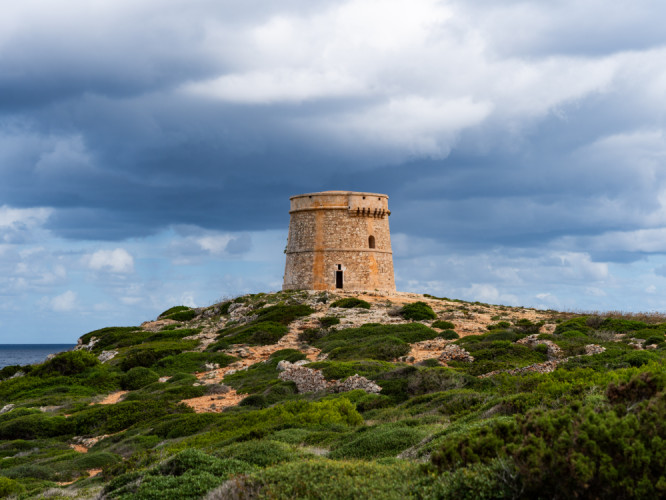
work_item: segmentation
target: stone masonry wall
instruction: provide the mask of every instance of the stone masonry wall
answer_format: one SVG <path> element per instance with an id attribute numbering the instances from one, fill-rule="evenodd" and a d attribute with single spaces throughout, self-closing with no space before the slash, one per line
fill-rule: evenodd
<path id="1" fill-rule="evenodd" d="M 286 252 L 287 256 L 283 289 L 299 289 L 332 290 L 336 289 L 336 273 L 339 264 L 343 273 L 343 290 L 395 290 L 389 223 L 388 196 L 379 194 L 344 192 L 338 191 L 295 196 L 291 198 L 291 216 L 288 242 Z M 374 248 L 370 248 L 370 236 L 374 237 Z"/>

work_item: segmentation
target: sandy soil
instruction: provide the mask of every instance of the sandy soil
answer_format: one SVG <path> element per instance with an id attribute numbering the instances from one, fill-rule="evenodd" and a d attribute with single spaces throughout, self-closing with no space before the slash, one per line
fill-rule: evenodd
<path id="1" fill-rule="evenodd" d="M 78 452 L 81 453 L 86 453 L 88 452 L 88 448 L 80 444 L 70 444 L 70 446 L 73 450 Z"/>
<path id="2" fill-rule="evenodd" d="M 108 395 L 101 400 L 100 401 L 91 403 L 91 405 L 97 404 L 104 405 L 115 404 L 122 400 L 123 396 L 129 392 L 127 391 L 118 391 Z"/>

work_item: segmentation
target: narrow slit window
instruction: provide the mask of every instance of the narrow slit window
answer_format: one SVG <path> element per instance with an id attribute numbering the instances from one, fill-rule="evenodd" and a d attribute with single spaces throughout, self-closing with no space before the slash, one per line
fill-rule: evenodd
<path id="1" fill-rule="evenodd" d="M 369 237 L 369 248 L 374 249 L 375 247 L 375 237 L 371 235 Z"/>

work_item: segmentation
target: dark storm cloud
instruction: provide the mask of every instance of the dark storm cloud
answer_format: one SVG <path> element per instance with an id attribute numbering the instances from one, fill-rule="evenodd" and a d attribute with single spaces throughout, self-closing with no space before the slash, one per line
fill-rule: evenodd
<path id="1" fill-rule="evenodd" d="M 654 97 L 664 95 L 655 63 L 663 53 L 625 54 L 663 45 L 659 24 L 648 15 L 652 2 L 607 7 L 595 2 L 547 4 L 504 3 L 496 5 L 417 2 L 410 13 L 416 19 L 388 18 L 399 9 L 393 1 L 385 6 L 387 37 L 381 23 L 368 23 L 362 35 L 351 21 L 376 4 L 368 0 L 338 4 L 247 2 L 240 7 L 228 2 L 119 3 L 105 12 L 81 5 L 59 13 L 52 23 L 44 11 L 32 19 L 18 7 L 13 18 L 28 23 L 3 36 L 0 66 L 0 170 L 4 179 L 0 189 L 2 202 L 17 207 L 54 206 L 47 228 L 66 238 L 117 240 L 156 233 L 168 225 L 185 224 L 228 231 L 285 228 L 289 194 L 327 189 L 369 190 L 390 193 L 394 231 L 443 240 L 458 248 L 529 247 L 556 242 L 566 236 L 588 236 L 665 224 L 660 197 L 666 178 L 655 165 L 663 151 L 663 107 Z M 586 36 L 586 21 L 603 10 L 602 16 Z M 480 33 L 469 27 L 470 15 L 479 14 Z M 425 37 L 417 31 L 430 19 L 437 19 Z M 586 56 L 553 59 L 552 54 Z"/>

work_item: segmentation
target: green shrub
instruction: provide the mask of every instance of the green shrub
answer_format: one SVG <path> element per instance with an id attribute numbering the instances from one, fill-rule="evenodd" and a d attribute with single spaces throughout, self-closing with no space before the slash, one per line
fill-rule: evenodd
<path id="1" fill-rule="evenodd" d="M 263 395 L 259 394 L 252 394 L 240 401 L 239 406 L 245 407 L 249 407 L 264 408 L 268 406 L 266 399 Z"/>
<path id="2" fill-rule="evenodd" d="M 358 308 L 369 309 L 371 308 L 371 304 L 364 300 L 353 297 L 346 298 L 340 299 L 331 303 L 331 307 L 346 308 Z"/>
<path id="3" fill-rule="evenodd" d="M 6 366 L 0 369 L 0 381 L 7 379 L 13 376 L 19 372 L 23 372 L 25 374 L 29 373 L 33 369 L 32 365 L 27 365 L 23 366 L 17 365 L 9 365 L 11 366 Z"/>
<path id="4" fill-rule="evenodd" d="M 32 439 L 54 437 L 58 436 L 69 435 L 74 432 L 74 426 L 71 421 L 61 416 L 49 416 L 40 412 L 39 414 L 31 414 L 18 417 L 5 422 L 0 423 L 0 439 Z"/>
<path id="5" fill-rule="evenodd" d="M 654 498 L 662 496 L 663 472 L 666 460 L 661 452 L 666 434 L 666 426 L 662 425 L 666 407 L 663 376 L 652 378 L 643 373 L 625 382 L 608 384 L 607 393 L 613 408 L 598 399 L 586 403 L 574 400 L 568 406 L 554 409 L 540 409 L 510 418 L 498 419 L 449 437 L 432 456 L 432 462 L 440 470 L 449 470 L 475 463 L 490 463 L 497 458 L 507 458 L 515 464 L 516 473 L 524 488 L 523 496 L 534 499 L 547 491 L 549 496 L 560 498 Z"/>
<path id="6" fill-rule="evenodd" d="M 123 377 L 121 380 L 121 387 L 126 390 L 136 390 L 158 381 L 159 375 L 150 369 L 143 367 L 133 367 Z"/>
<path id="7" fill-rule="evenodd" d="M 145 349 L 136 350 L 129 353 L 123 358 L 120 364 L 120 368 L 124 371 L 128 371 L 137 367 L 150 367 L 160 359 L 158 353 L 152 349 L 144 348 Z"/>
<path id="8" fill-rule="evenodd" d="M 212 413 L 202 413 L 198 414 L 190 413 L 173 415 L 163 419 L 157 423 L 153 429 L 154 434 L 163 438 L 173 439 L 193 435 L 209 429 L 216 422 L 223 420 L 220 415 Z"/>
<path id="9" fill-rule="evenodd" d="M 257 321 L 262 322 L 275 322 L 287 325 L 297 318 L 307 316 L 316 311 L 309 306 L 301 304 L 299 305 L 278 305 L 270 306 L 254 311 L 254 312 L 258 317 Z"/>
<path id="10" fill-rule="evenodd" d="M 328 354 L 329 359 L 334 360 L 369 359 L 384 360 L 389 361 L 406 354 L 410 349 L 409 343 L 432 339 L 437 336 L 437 332 L 421 324 L 414 324 L 387 325 L 377 324 L 367 324 L 360 327 L 338 330 L 312 343 Z"/>
<path id="11" fill-rule="evenodd" d="M 444 321 L 438 320 L 433 322 L 431 326 L 434 328 L 436 328 L 444 330 L 452 330 L 456 327 L 455 326 L 452 322 L 448 321 Z"/>
<path id="12" fill-rule="evenodd" d="M 159 401 L 126 401 L 117 403 L 113 405 L 95 405 L 84 409 L 72 415 L 67 421 L 72 422 L 75 427 L 77 435 L 91 435 L 105 433 L 112 433 L 127 429 L 138 423 L 146 423 L 176 411 L 186 411 L 183 407 L 173 408 Z"/>
<path id="13" fill-rule="evenodd" d="M 225 478 L 232 474 L 245 473 L 253 470 L 254 468 L 245 463 L 235 459 L 226 457 L 222 459 L 205 453 L 197 449 L 187 449 L 182 451 L 155 469 L 155 471 L 162 475 L 181 476 L 189 471 L 205 472 Z"/>
<path id="14" fill-rule="evenodd" d="M 427 435 L 427 431 L 414 427 L 409 427 L 398 424 L 388 424 L 371 427 L 363 427 L 343 441 L 341 445 L 337 446 L 330 452 L 329 457 L 333 459 L 351 458 L 360 459 L 373 459 L 383 457 L 394 456 L 404 450 L 418 443 Z"/>
<path id="15" fill-rule="evenodd" d="M 98 352 L 113 346 L 119 346 L 121 343 L 124 346 L 135 344 L 134 338 L 138 337 L 140 343 L 143 333 L 140 327 L 107 327 L 90 332 L 84 335 L 80 338 L 83 344 L 88 344 L 94 336 L 97 340 L 91 350 Z"/>
<path id="16" fill-rule="evenodd" d="M 646 339 L 645 343 L 644 344 L 645 346 L 652 345 L 656 345 L 664 343 L 664 337 L 663 335 L 655 336 L 653 335 Z"/>
<path id="17" fill-rule="evenodd" d="M 524 318 L 517 321 L 516 322 L 513 328 L 519 333 L 527 335 L 534 334 L 538 333 L 545 322 L 542 321 L 534 323 L 528 319 Z"/>
<path id="18" fill-rule="evenodd" d="M 60 353 L 37 367 L 32 371 L 31 375 L 43 377 L 57 375 L 69 376 L 78 374 L 83 372 L 89 368 L 99 364 L 99 361 L 95 355 L 83 350 L 78 350 Z"/>
<path id="19" fill-rule="evenodd" d="M 434 319 L 438 318 L 431 307 L 424 302 L 420 301 L 411 304 L 407 304 L 400 309 L 399 313 L 403 318 L 416 321 Z"/>
<path id="20" fill-rule="evenodd" d="M 169 375 L 177 373 L 191 373 L 205 370 L 205 363 L 216 363 L 221 367 L 225 367 L 237 359 L 224 353 L 196 352 L 183 352 L 181 353 L 165 357 L 154 363 L 153 369 L 164 375 Z"/>
<path id="21" fill-rule="evenodd" d="M 221 449 L 218 453 L 221 456 L 238 460 L 261 467 L 265 467 L 293 460 L 302 456 L 290 446 L 281 442 L 264 439 L 265 440 L 254 440 L 236 443 Z"/>
<path id="22" fill-rule="evenodd" d="M 438 336 L 446 340 L 454 340 L 460 338 L 458 334 L 453 330 L 445 330 Z"/>
<path id="23" fill-rule="evenodd" d="M 307 328 L 298 334 L 298 340 L 301 342 L 312 343 L 322 338 L 328 334 L 328 330 L 321 328 Z"/>
<path id="24" fill-rule="evenodd" d="M 319 320 L 322 327 L 327 328 L 335 325 L 340 324 L 340 319 L 336 317 L 332 316 L 325 316 L 327 317 L 323 317 Z"/>
<path id="25" fill-rule="evenodd" d="M 18 495 L 24 492 L 25 488 L 19 483 L 9 478 L 0 476 L 0 498 L 4 498 L 13 495 Z"/>
<path id="26" fill-rule="evenodd" d="M 165 318 L 181 322 L 192 320 L 197 314 L 196 309 L 190 309 L 189 310 L 173 313 Z"/>
<path id="27" fill-rule="evenodd" d="M 337 500 L 368 499 L 399 500 L 412 497 L 415 478 L 419 477 L 418 465 L 407 463 L 384 465 L 369 462 L 357 461 L 306 460 L 283 464 L 260 471 L 252 475 L 246 488 L 260 487 L 263 495 L 267 498 L 278 500 L 304 499 Z"/>
<path id="28" fill-rule="evenodd" d="M 231 344 L 245 343 L 255 345 L 270 345 L 275 343 L 289 331 L 287 326 L 277 322 L 271 321 L 262 321 L 260 322 L 231 327 L 220 331 L 220 341 L 208 348 L 211 350 L 218 350 L 226 347 Z"/>
<path id="29" fill-rule="evenodd" d="M 182 312 L 190 310 L 190 307 L 184 306 L 180 305 L 182 306 L 175 306 L 170 308 L 158 315 L 158 319 L 163 319 L 173 314 Z"/>
<path id="30" fill-rule="evenodd" d="M 566 332 L 571 331 L 575 331 L 580 332 L 584 334 L 589 334 L 593 329 L 587 325 L 587 319 L 589 318 L 584 316 L 571 319 L 558 324 L 554 332 L 555 335 L 560 335 Z"/>
<path id="31" fill-rule="evenodd" d="M 492 324 L 487 325 L 487 330 L 494 330 L 507 329 L 511 327 L 511 323 L 507 321 L 499 321 L 498 323 Z"/>

